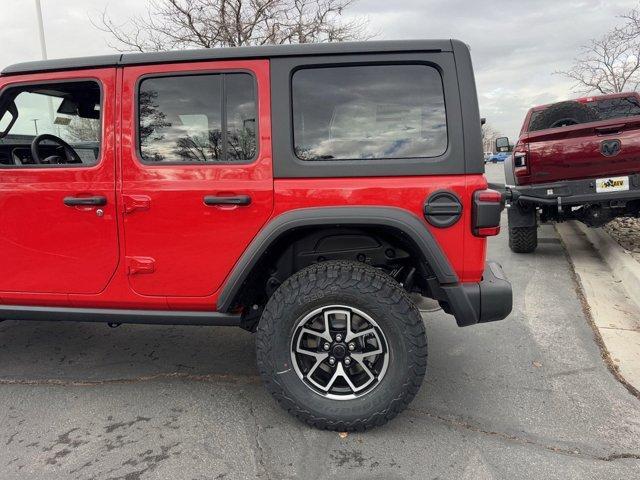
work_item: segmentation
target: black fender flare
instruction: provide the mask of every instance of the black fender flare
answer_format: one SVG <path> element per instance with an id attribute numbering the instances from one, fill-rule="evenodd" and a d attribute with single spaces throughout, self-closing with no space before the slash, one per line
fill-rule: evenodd
<path id="1" fill-rule="evenodd" d="M 326 225 L 337 226 L 379 226 L 398 230 L 409 238 L 421 252 L 440 284 L 457 284 L 458 277 L 438 243 L 423 221 L 404 209 L 389 207 L 357 206 L 342 206 L 340 207 L 319 207 L 299 209 L 286 212 L 274 218 L 264 226 L 249 245 L 234 267 L 227 279 L 218 298 L 217 307 L 218 312 L 227 312 L 231 309 L 233 300 L 254 267 L 268 248 L 284 234 L 296 228 Z"/>

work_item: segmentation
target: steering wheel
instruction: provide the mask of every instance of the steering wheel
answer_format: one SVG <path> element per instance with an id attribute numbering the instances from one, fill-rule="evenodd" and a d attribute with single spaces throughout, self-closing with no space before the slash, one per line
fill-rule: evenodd
<path id="1" fill-rule="evenodd" d="M 76 152 L 70 145 L 60 138 L 51 134 L 41 134 L 34 138 L 31 144 L 31 154 L 33 161 L 37 164 L 47 164 L 70 163 L 82 163 L 82 161 Z M 52 155 L 43 159 L 39 156 L 39 145 L 44 141 L 49 141 L 58 144 L 63 150 L 66 161 L 62 161 L 63 159 L 58 155 Z"/>

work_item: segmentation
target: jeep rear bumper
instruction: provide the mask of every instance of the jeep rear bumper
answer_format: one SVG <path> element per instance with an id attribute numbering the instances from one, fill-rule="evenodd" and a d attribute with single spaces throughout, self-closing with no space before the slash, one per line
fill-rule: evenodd
<path id="1" fill-rule="evenodd" d="M 481 281 L 476 283 L 462 283 L 454 285 L 442 285 L 446 299 L 442 304 L 444 310 L 455 317 L 459 327 L 495 321 L 506 318 L 512 310 L 512 288 L 503 271 L 502 267 L 496 262 L 487 262 Z"/>

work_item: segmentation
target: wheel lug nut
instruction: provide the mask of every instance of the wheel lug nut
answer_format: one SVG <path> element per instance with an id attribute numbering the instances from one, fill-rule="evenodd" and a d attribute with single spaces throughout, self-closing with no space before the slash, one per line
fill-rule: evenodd
<path id="1" fill-rule="evenodd" d="M 337 334 L 336 337 L 335 336 L 337 342 L 341 342 L 342 340 L 342 336 L 341 334 Z"/>
<path id="2" fill-rule="evenodd" d="M 355 344 L 352 342 L 348 344 L 348 348 L 350 351 L 354 351 L 355 349 Z"/>
<path id="3" fill-rule="evenodd" d="M 351 358 L 350 357 L 346 357 L 344 360 L 345 365 L 349 366 L 351 362 Z"/>
<path id="4" fill-rule="evenodd" d="M 330 357 L 329 359 L 329 363 L 330 365 L 334 365 L 335 363 L 335 359 L 334 357 Z"/>
<path id="5" fill-rule="evenodd" d="M 330 349 L 330 345 L 327 341 L 326 343 L 324 343 L 323 348 L 326 352 L 327 351 Z"/>

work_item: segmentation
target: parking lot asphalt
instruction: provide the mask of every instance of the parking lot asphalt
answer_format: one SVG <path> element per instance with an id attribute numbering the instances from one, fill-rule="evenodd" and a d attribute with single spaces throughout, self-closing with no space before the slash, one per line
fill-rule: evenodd
<path id="1" fill-rule="evenodd" d="M 237 329 L 124 325 L 113 330 L 102 324 L 0 322 L 0 477 L 4 479 L 291 479 L 548 479 L 632 479 L 640 474 L 640 402 L 615 379 L 604 363 L 585 314 L 567 256 L 553 228 L 543 226 L 536 254 L 516 256 L 508 250 L 506 234 L 490 240 L 489 257 L 501 262 L 514 287 L 514 310 L 508 320 L 458 329 L 453 318 L 439 312 L 425 315 L 430 352 L 425 384 L 407 411 L 385 426 L 365 433 L 342 436 L 309 428 L 279 409 L 263 388 L 256 372 L 253 335 Z M 490 181 L 501 181 L 501 166 L 489 165 Z"/>

